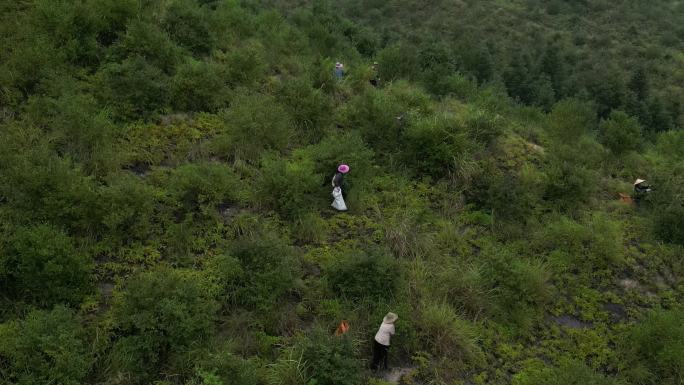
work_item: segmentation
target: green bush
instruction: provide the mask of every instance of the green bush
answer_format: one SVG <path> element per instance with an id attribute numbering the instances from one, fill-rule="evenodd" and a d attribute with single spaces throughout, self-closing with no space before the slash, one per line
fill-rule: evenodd
<path id="1" fill-rule="evenodd" d="M 214 153 L 222 157 L 227 157 L 255 162 L 267 151 L 283 152 L 290 144 L 295 134 L 290 117 L 283 107 L 279 105 L 274 97 L 262 94 L 238 93 L 234 98 L 231 107 L 222 114 L 226 126 L 225 131 L 220 133 L 212 142 L 211 147 Z"/>
<path id="2" fill-rule="evenodd" d="M 621 344 L 621 349 L 625 358 L 624 365 L 625 374 L 627 378 L 637 384 L 657 384 L 670 385 L 681 384 L 684 379 L 684 326 L 681 321 L 684 317 L 684 310 L 656 310 L 651 312 L 639 323 L 631 326 Z"/>
<path id="3" fill-rule="evenodd" d="M 324 94 L 321 90 L 314 88 L 309 80 L 305 78 L 294 78 L 283 83 L 278 91 L 278 98 L 286 107 L 299 131 L 299 135 L 308 142 L 315 143 L 323 138 L 326 127 L 330 124 L 333 113 L 332 103 L 328 96 Z"/>
<path id="4" fill-rule="evenodd" d="M 114 143 L 115 139 L 116 128 L 110 119 L 106 110 L 102 110 L 92 96 L 78 93 L 73 88 L 78 87 L 66 81 L 54 86 L 67 88 L 60 90 L 61 95 L 57 98 L 37 97 L 30 100 L 27 107 L 27 118 L 30 122 L 43 128 L 46 132 L 50 132 L 57 149 L 62 154 L 68 155 L 85 166 L 86 171 L 99 175 L 103 175 L 118 168 L 121 158 L 117 153 L 117 147 Z"/>
<path id="5" fill-rule="evenodd" d="M 267 68 L 266 57 L 266 49 L 259 42 L 250 40 L 243 45 L 236 47 L 230 46 L 228 52 L 218 51 L 214 52 L 212 56 L 212 62 L 221 68 L 221 74 L 222 80 L 233 88 L 240 87 L 249 87 L 253 88 L 259 83 L 264 80 Z"/>
<path id="6" fill-rule="evenodd" d="M 37 385 L 50 384 L 77 385 L 84 383 L 92 364 L 92 359 L 85 339 L 85 333 L 79 322 L 70 310 L 60 305 L 50 311 L 36 310 L 29 313 L 23 320 L 0 324 L 0 374 L 5 384 Z"/>
<path id="7" fill-rule="evenodd" d="M 527 363 L 524 369 L 513 376 L 512 385 L 613 385 L 620 385 L 620 382 L 596 372 L 582 362 L 568 359 L 563 359 L 558 367 L 549 367 L 540 361 L 535 360 Z"/>
<path id="8" fill-rule="evenodd" d="M 335 385 L 358 385 L 361 381 L 361 361 L 356 358 L 356 351 L 351 338 L 332 336 L 319 329 L 315 329 L 308 337 L 300 337 L 297 346 L 303 352 L 302 358 L 306 364 L 309 381 L 306 384 Z"/>
<path id="9" fill-rule="evenodd" d="M 673 202 L 663 207 L 660 207 L 655 218 L 655 231 L 661 239 L 670 242 L 684 245 L 684 205 L 680 202 Z"/>
<path id="10" fill-rule="evenodd" d="M 136 241 L 143 241 L 153 236 L 160 227 L 162 220 L 157 212 L 162 198 L 162 191 L 149 185 L 130 173 L 110 175 L 107 185 L 98 190 L 99 201 L 101 206 L 103 231 L 102 238 L 110 240 L 116 244 L 126 244 Z"/>
<path id="11" fill-rule="evenodd" d="M 173 107 L 177 110 L 184 111 L 213 111 L 227 104 L 229 96 L 229 90 L 218 65 L 192 59 L 189 59 L 177 67 L 176 72 L 171 80 L 170 93 Z"/>
<path id="12" fill-rule="evenodd" d="M 170 170 L 160 169 L 153 177 L 156 184 L 165 188 L 176 207 L 186 212 L 198 212 L 206 216 L 212 216 L 218 213 L 217 206 L 222 203 L 228 204 L 237 202 L 240 197 L 240 181 L 231 168 L 221 163 L 202 162 L 200 163 L 189 163 Z"/>
<path id="13" fill-rule="evenodd" d="M 158 267 L 153 270 L 136 274 L 126 281 L 123 290 L 115 292 L 115 299 L 111 312 L 114 343 L 111 355 L 111 376 L 128 376 L 132 383 L 146 383 L 156 378 L 159 370 L 163 367 L 170 367 L 182 373 L 192 367 L 192 362 L 188 362 L 185 356 L 190 349 L 201 345 L 213 334 L 214 320 L 218 306 L 215 299 L 216 289 L 204 279 L 201 274 L 191 271 Z"/>
<path id="14" fill-rule="evenodd" d="M 445 114 L 441 114 L 411 121 L 406 129 L 402 143 L 404 163 L 422 174 L 426 174 L 438 178 L 443 177 L 456 170 L 460 162 L 471 155 L 475 147 L 468 137 L 460 122 L 453 116 Z"/>
<path id="15" fill-rule="evenodd" d="M 47 137 L 35 129 L 12 126 L 0 131 L 0 194 L 4 199 L 3 212 L 9 217 L 20 223 L 52 223 L 67 230 L 72 234 L 89 235 L 100 221 L 95 184 L 92 178 L 87 177 L 69 160 L 58 157 L 54 152 Z"/>
<path id="16" fill-rule="evenodd" d="M 196 2 L 188 0 L 179 0 L 172 3 L 166 10 L 163 22 L 164 29 L 174 41 L 191 52 L 196 55 L 200 55 L 209 53 L 214 43 L 214 37 L 210 30 L 208 19 L 205 15 L 205 10 L 199 7 Z"/>
<path id="17" fill-rule="evenodd" d="M 367 253 L 361 250 L 351 250 L 336 258 L 327 273 L 330 288 L 337 296 L 358 302 L 367 300 L 374 301 L 388 300 L 392 298 L 401 281 L 401 270 L 399 264 L 383 250 L 375 250 Z"/>
<path id="18" fill-rule="evenodd" d="M 594 128 L 595 124 L 596 114 L 591 105 L 587 103 L 572 99 L 558 102 L 553 108 L 551 112 L 548 116 L 549 124 L 549 132 L 554 138 L 563 143 L 570 144 L 574 143 L 584 135 L 591 132 Z"/>
<path id="19" fill-rule="evenodd" d="M 411 79 L 417 76 L 419 65 L 419 59 L 417 50 L 409 44 L 398 44 L 383 49 L 378 53 L 379 71 L 380 78 L 388 81 L 392 81 L 400 78 Z"/>
<path id="20" fill-rule="evenodd" d="M 276 305 L 281 298 L 293 287 L 299 267 L 293 249 L 280 239 L 270 234 L 264 234 L 251 238 L 244 238 L 237 241 L 230 247 L 229 254 L 239 261 L 239 270 L 233 261 L 228 260 L 222 264 L 229 267 L 234 279 L 232 279 L 224 292 L 231 303 L 262 311 L 267 311 Z"/>
<path id="21" fill-rule="evenodd" d="M 392 153 L 396 152 L 401 144 L 400 139 L 403 131 L 413 115 L 421 116 L 430 111 L 429 97 L 422 90 L 402 81 L 385 88 L 381 91 L 374 89 L 369 89 L 357 96 L 344 106 L 341 112 L 342 124 L 346 127 L 358 130 L 366 141 L 374 148 Z"/>
<path id="22" fill-rule="evenodd" d="M 122 63 L 109 63 L 103 66 L 97 74 L 97 94 L 101 101 L 111 106 L 116 116 L 122 120 L 146 119 L 162 111 L 167 107 L 169 99 L 169 84 L 167 76 L 159 69 L 151 65 L 141 55 L 125 59 Z"/>
<path id="23" fill-rule="evenodd" d="M 259 178 L 257 182 L 257 195 L 260 203 L 273 210 L 286 219 L 297 219 L 309 211 L 327 207 L 330 203 L 323 199 L 328 196 L 332 202 L 329 190 L 323 188 L 326 178 L 322 175 L 314 172 L 314 163 L 308 159 L 300 159 L 296 158 L 291 161 L 287 161 L 276 157 L 265 157 L 262 161 Z"/>
<path id="24" fill-rule="evenodd" d="M 92 288 L 91 278 L 90 274 L 93 262 L 81 251 L 76 248 L 74 240 L 63 232 L 49 225 L 38 225 L 31 227 L 25 227 L 17 228 L 15 232 L 3 242 L 3 252 L 0 258 L 0 267 L 2 271 L 4 292 L 19 300 L 25 300 L 43 306 L 48 306 L 59 303 L 78 304 L 89 293 Z"/>
<path id="25" fill-rule="evenodd" d="M 110 49 L 111 59 L 115 61 L 122 61 L 129 57 L 144 57 L 146 61 L 155 67 L 160 69 L 167 74 L 171 74 L 176 66 L 180 61 L 182 57 L 182 49 L 175 44 L 166 33 L 153 23 L 135 18 L 128 24 L 125 32 Z"/>
<path id="26" fill-rule="evenodd" d="M 483 275 L 492 293 L 497 305 L 504 312 L 497 315 L 505 320 L 528 327 L 532 317 L 540 311 L 550 298 L 551 290 L 550 280 L 552 275 L 545 263 L 535 260 L 523 259 L 514 255 L 509 251 L 505 250 L 493 251 L 495 255 L 488 255 L 483 271 Z"/>
<path id="27" fill-rule="evenodd" d="M 233 341 L 221 342 L 217 346 L 211 349 L 198 359 L 196 363 L 195 373 L 192 379 L 185 384 L 188 385 L 254 385 L 261 384 L 260 380 L 262 371 L 260 359 L 256 357 L 250 358 L 244 358 L 230 350 Z"/>
<path id="28" fill-rule="evenodd" d="M 475 319 L 479 318 L 483 315 L 491 312 L 492 308 L 493 295 L 484 278 L 484 274 L 480 266 L 474 265 L 463 266 L 459 265 L 449 266 L 437 272 L 437 275 L 432 283 L 436 296 L 452 306 L 457 310 Z"/>
<path id="29" fill-rule="evenodd" d="M 638 150 L 643 141 L 642 136 L 642 130 L 637 120 L 628 116 L 627 114 L 621 111 L 613 111 L 607 120 L 603 120 L 599 126 L 599 130 L 602 143 L 616 155 L 620 155 L 630 151 Z"/>
<path id="30" fill-rule="evenodd" d="M 461 319 L 449 305 L 443 304 L 424 304 L 421 310 L 419 318 L 419 334 L 422 341 L 429 341 L 425 348 L 429 351 L 438 356 L 450 358 L 465 361 L 471 361 L 475 362 L 483 358 L 476 342 L 476 335 L 475 330 L 468 321 Z"/>

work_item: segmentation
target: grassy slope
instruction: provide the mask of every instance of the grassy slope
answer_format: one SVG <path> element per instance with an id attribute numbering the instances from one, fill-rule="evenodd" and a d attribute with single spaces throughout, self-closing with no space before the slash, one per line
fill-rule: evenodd
<path id="1" fill-rule="evenodd" d="M 375 90 L 368 85 L 368 61 L 335 32 L 335 24 L 302 30 L 274 14 L 232 6 L 198 13 L 208 24 L 212 47 L 165 32 L 149 46 L 135 40 L 134 17 L 105 12 L 107 2 L 87 2 L 95 15 L 110 15 L 110 24 L 93 23 L 96 45 L 69 16 L 69 7 L 61 8 L 63 25 L 51 26 L 27 5 L 23 33 L 2 35 L 16 50 L 3 50 L 3 99 L 12 113 L 3 119 L 0 166 L 5 261 L 2 274 L 23 283 L 12 256 L 36 255 L 34 239 L 58 239 L 44 256 L 83 254 L 92 283 L 79 292 L 67 284 L 64 297 L 47 298 L 54 290 L 37 283 L 26 291 L 8 280 L 2 313 L 5 337 L 32 308 L 47 309 L 64 302 L 76 311 L 88 367 L 71 378 L 92 383 L 141 383 L 157 380 L 173 383 L 304 383 L 311 377 L 322 383 L 353 383 L 367 380 L 363 365 L 376 324 L 389 309 L 401 315 L 392 353 L 394 362 L 417 367 L 415 382 L 530 384 L 557 378 L 588 383 L 637 380 L 629 369 L 642 364 L 622 345 L 626 331 L 653 308 L 671 309 L 683 300 L 681 246 L 661 241 L 654 232 L 654 205 L 636 209 L 615 201 L 617 191 L 629 192 L 632 178 L 643 175 L 664 187 L 683 177 L 680 132 L 618 155 L 599 144 L 597 117 L 580 102 L 560 103 L 548 113 L 514 104 L 498 90 L 467 83 L 461 96 L 436 100 L 415 85 L 399 80 Z M 385 24 L 380 34 L 430 34 L 438 27 L 452 32 L 451 18 L 431 20 L 432 4 L 391 2 L 384 11 L 387 18 L 411 16 L 410 30 Z M 496 12 L 455 2 L 443 4 L 443 15 L 491 16 L 485 32 L 502 39 L 508 31 L 490 26 L 501 17 L 512 27 L 529 17 L 524 5 L 502 3 Z M 330 211 L 327 181 L 339 161 L 352 165 L 349 214 Z M 334 59 L 322 49 L 333 50 L 349 59 L 350 77 L 334 83 L 329 70 Z M 342 318 L 353 325 L 349 348 L 325 337 Z M 145 26 L 163 26 L 165 5 L 143 11 Z M 67 57 L 30 56 L 37 41 Z M 529 30 L 554 30 L 560 21 L 546 15 Z M 655 378 L 675 385 L 678 362 L 672 371 L 653 369 Z M 0 362 L 20 362 L 8 341 L 0 350 Z M 24 67 L 27 55 L 42 63 L 44 71 L 34 76 Z M 149 337 L 150 349 L 125 350 L 136 336 Z M 332 46 L 310 37 L 315 28 L 330 34 Z M 114 42 L 103 40 L 108 25 L 117 25 Z M 142 369 L 131 359 L 147 351 Z M 135 67 L 140 50 L 149 66 Z M 304 369 L 291 366 L 298 358 L 309 363 Z M 583 20 L 604 29 L 599 19 Z M 48 365 L 48 378 L 59 370 Z M 69 37 L 84 37 L 77 45 Z"/>

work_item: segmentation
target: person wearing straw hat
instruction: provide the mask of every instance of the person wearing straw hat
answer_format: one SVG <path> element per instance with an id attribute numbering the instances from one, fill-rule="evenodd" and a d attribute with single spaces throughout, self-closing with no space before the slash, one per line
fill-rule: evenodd
<path id="1" fill-rule="evenodd" d="M 380 83 L 380 80 L 378 72 L 378 61 L 374 62 L 373 63 L 371 67 L 372 71 L 372 76 L 370 80 L 369 79 L 370 84 L 374 87 L 378 87 Z"/>
<path id="2" fill-rule="evenodd" d="M 373 345 L 373 356 L 371 366 L 371 370 L 376 371 L 382 362 L 383 369 L 388 369 L 388 352 L 390 345 L 391 336 L 395 334 L 395 328 L 394 324 L 398 317 L 396 313 L 388 312 L 385 316 L 374 338 Z"/>
<path id="3" fill-rule="evenodd" d="M 337 62 L 335 65 L 334 72 L 334 76 L 339 80 L 341 80 L 345 75 L 344 65 L 340 62 Z"/>
<path id="4" fill-rule="evenodd" d="M 641 179 L 637 179 L 634 183 L 634 197 L 635 201 L 637 201 L 644 197 L 647 193 L 651 192 L 651 188 L 646 182 L 646 180 Z"/>

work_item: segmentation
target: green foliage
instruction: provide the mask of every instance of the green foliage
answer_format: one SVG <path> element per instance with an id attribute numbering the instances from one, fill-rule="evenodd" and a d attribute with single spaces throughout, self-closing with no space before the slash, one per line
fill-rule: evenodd
<path id="1" fill-rule="evenodd" d="M 358 250 L 350 250 L 335 260 L 328 273 L 330 289 L 337 295 L 357 302 L 365 300 L 380 301 L 392 298 L 400 280 L 400 268 L 397 262 L 383 250 L 376 250 L 369 252 Z"/>
<path id="2" fill-rule="evenodd" d="M 234 98 L 230 109 L 222 114 L 225 124 L 225 130 L 214 139 L 211 145 L 213 152 L 222 157 L 227 157 L 237 159 L 242 159 L 253 162 L 259 159 L 265 151 L 270 150 L 283 152 L 290 143 L 294 136 L 294 132 L 291 123 L 291 119 L 283 107 L 278 104 L 275 98 L 269 95 L 246 93 L 238 93 Z"/>
<path id="3" fill-rule="evenodd" d="M 183 165 L 171 170 L 161 169 L 155 176 L 159 185 L 163 185 L 174 203 L 185 212 L 199 212 L 206 216 L 210 216 L 216 213 L 218 204 L 223 203 L 228 204 L 237 202 L 239 198 L 239 180 L 230 167 L 220 163 L 201 162 Z"/>
<path id="4" fill-rule="evenodd" d="M 172 102 L 175 109 L 183 111 L 213 111 L 226 104 L 228 97 L 220 68 L 216 64 L 190 59 L 177 67 L 175 75 L 171 80 L 171 88 L 170 93 Z"/>
<path id="5" fill-rule="evenodd" d="M 601 122 L 599 129 L 603 144 L 615 154 L 619 155 L 629 151 L 637 150 L 641 144 L 642 140 L 641 129 L 638 122 L 623 112 L 619 111 L 613 111 L 610 115 L 609 119 Z"/>
<path id="6" fill-rule="evenodd" d="M 298 218 L 306 212 L 322 205 L 322 199 L 309 198 L 317 195 L 321 197 L 324 195 L 318 193 L 322 191 L 321 187 L 325 178 L 320 174 L 314 173 L 314 163 L 308 159 L 297 159 L 289 161 L 274 157 L 267 157 L 262 160 L 261 174 L 258 183 L 258 196 L 263 204 L 275 211 L 285 218 Z"/>
<path id="7" fill-rule="evenodd" d="M 219 272 L 229 270 L 229 276 L 218 276 L 225 281 L 223 292 L 229 301 L 238 305 L 263 311 L 273 308 L 284 295 L 293 287 L 299 267 L 294 256 L 294 250 L 283 241 L 269 234 L 264 234 L 253 239 L 241 239 L 232 245 L 229 252 L 236 260 L 226 259 L 221 263 L 223 267 Z M 235 264 L 235 260 L 239 261 L 239 266 Z"/>
<path id="8" fill-rule="evenodd" d="M 540 1 L 351 1 L 123 0 L 0 1 L 0 234 L 0 376 L 9 383 L 79 383 L 184 385 L 353 384 L 368 382 L 364 366 L 378 319 L 390 308 L 401 315 L 390 361 L 417 368 L 401 380 L 406 383 L 538 384 L 680 384 L 679 310 L 659 311 L 639 321 L 646 309 L 670 308 L 683 301 L 681 246 L 684 242 L 684 136 L 676 129 L 683 123 L 682 5 L 675 2 Z M 344 185 L 349 213 L 331 210 L 330 180 L 340 162 L 351 166 Z M 647 179 L 654 190 L 634 206 L 617 201 L 617 193 L 628 193 L 635 177 Z M 344 318 L 353 326 L 346 336 L 332 337 L 332 330 Z M 345 63 L 346 77 L 336 80 L 332 70 L 336 61 Z M 78 308 L 78 317 L 58 306 L 51 312 L 36 310 L 58 304 Z"/>
<path id="9" fill-rule="evenodd" d="M 575 100 L 565 100 L 556 104 L 549 115 L 549 130 L 553 137 L 563 143 L 575 143 L 584 135 L 590 132 L 593 128 L 595 120 L 595 113 L 592 108 L 588 103 Z"/>
<path id="10" fill-rule="evenodd" d="M 113 327 L 116 337 L 111 355 L 111 374 L 128 376 L 134 383 L 143 383 L 155 378 L 157 371 L 170 363 L 181 365 L 187 364 L 184 355 L 191 348 L 202 344 L 213 333 L 213 323 L 218 305 L 215 299 L 215 288 L 204 281 L 202 275 L 196 272 L 160 267 L 150 271 L 139 273 L 128 279 L 124 289 L 116 293 L 116 298 L 112 311 Z"/>
<path id="11" fill-rule="evenodd" d="M 167 106 L 169 98 L 169 88 L 168 79 L 161 70 L 151 65 L 142 56 L 136 56 L 125 59 L 122 63 L 109 63 L 102 67 L 97 75 L 97 82 L 98 96 L 102 102 L 111 106 L 118 119 L 127 120 L 142 118 L 148 118 L 163 111 Z"/>
<path id="12" fill-rule="evenodd" d="M 475 331 L 468 321 L 461 319 L 449 305 L 443 304 L 426 304 L 421 310 L 419 327 L 424 341 L 431 341 L 427 348 L 436 355 L 449 357 L 453 359 L 459 359 L 465 361 L 476 361 L 481 358 L 481 353 L 476 343 Z"/>
<path id="13" fill-rule="evenodd" d="M 523 370 L 513 376 L 513 385 L 578 385 L 582 384 L 593 385 L 617 385 L 622 383 L 595 372 L 582 362 L 568 359 L 563 359 L 558 367 L 546 367 L 542 361 L 530 361 Z"/>
<path id="14" fill-rule="evenodd" d="M 355 358 L 356 354 L 352 339 L 345 337 L 341 337 L 332 336 L 316 328 L 309 336 L 300 338 L 298 346 L 303 353 L 302 358 L 307 366 L 307 372 L 309 379 L 308 384 L 335 385 L 354 385 L 360 383 L 361 361 Z"/>
<path id="15" fill-rule="evenodd" d="M 52 383 L 70 385 L 83 384 L 90 369 L 92 360 L 84 336 L 84 330 L 72 312 L 63 306 L 56 306 L 52 311 L 33 310 L 22 320 L 0 324 L 0 360 L 3 364 L 0 368 L 0 373 L 5 384 L 17 384 L 34 385 Z"/>
<path id="16" fill-rule="evenodd" d="M 210 26 L 207 19 L 204 14 L 204 10 L 200 8 L 196 2 L 188 0 L 180 0 L 174 2 L 167 8 L 163 23 L 164 29 L 176 43 L 192 52 L 195 56 L 208 53 L 212 47 L 214 38 L 210 31 Z"/>
<path id="17" fill-rule="evenodd" d="M 405 161 L 420 172 L 439 178 L 449 174 L 455 170 L 460 160 L 469 156 L 472 151 L 473 145 L 455 117 L 445 114 L 437 116 L 431 116 L 412 122 L 406 130 L 404 148 Z"/>
<path id="18" fill-rule="evenodd" d="M 684 378 L 684 364 L 683 360 L 684 344 L 684 328 L 681 321 L 684 316 L 682 310 L 657 310 L 649 313 L 642 322 L 631 327 L 622 343 L 622 348 L 626 360 L 624 365 L 627 378 L 638 384 L 680 384 Z"/>
<path id="19" fill-rule="evenodd" d="M 2 273 L 4 292 L 18 300 L 23 300 L 44 306 L 60 303 L 78 304 L 91 289 L 91 280 L 90 273 L 92 266 L 92 261 L 81 251 L 76 248 L 72 238 L 51 226 L 47 225 L 39 225 L 31 227 L 20 227 L 4 241 L 0 266 Z"/>

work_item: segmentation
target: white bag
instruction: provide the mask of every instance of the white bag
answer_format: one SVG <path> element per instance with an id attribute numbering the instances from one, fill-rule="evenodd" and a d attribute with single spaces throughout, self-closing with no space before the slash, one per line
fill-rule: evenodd
<path id="1" fill-rule="evenodd" d="M 334 200 L 331 205 L 331 206 L 339 211 L 346 211 L 347 207 L 344 201 L 342 194 L 341 188 L 336 186 L 333 190 L 332 194 L 334 198 Z"/>

